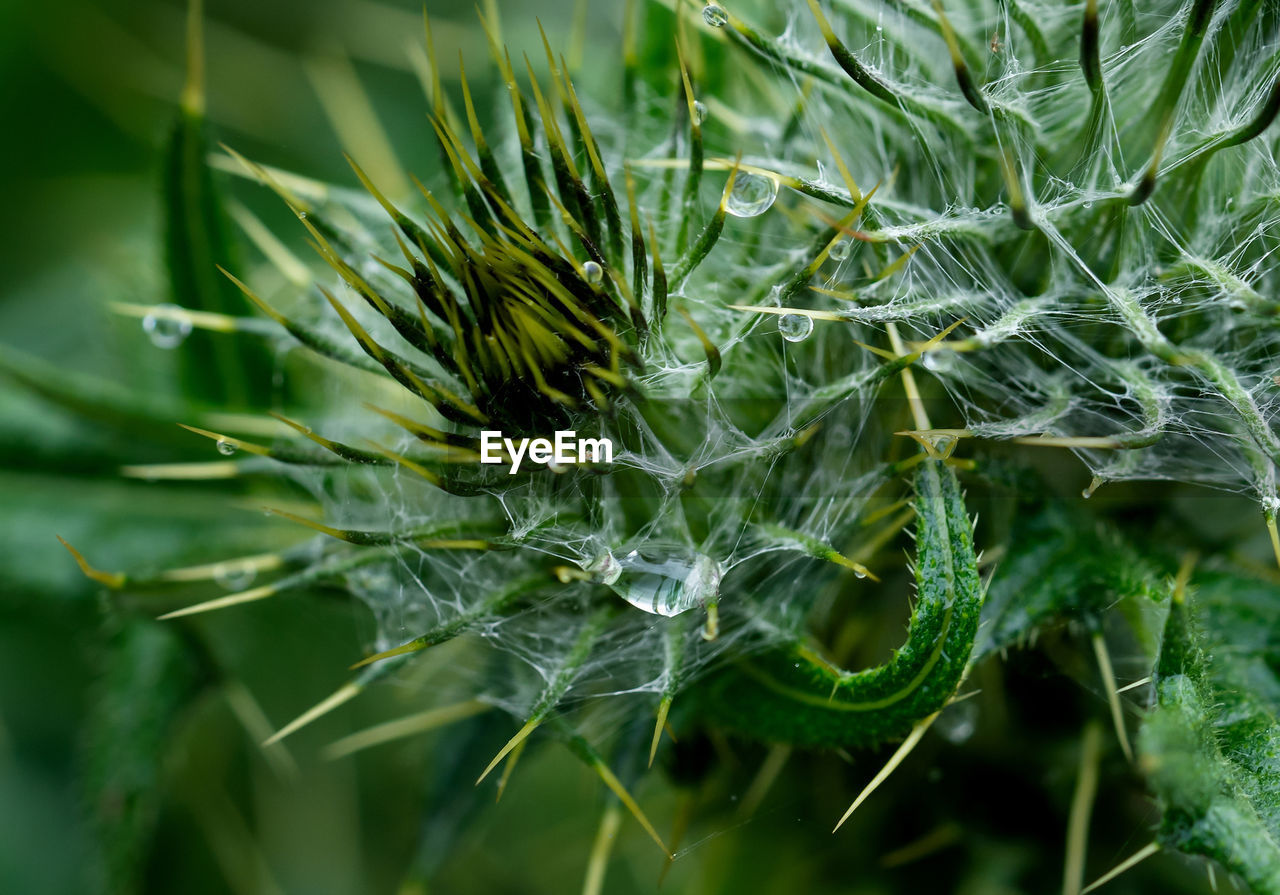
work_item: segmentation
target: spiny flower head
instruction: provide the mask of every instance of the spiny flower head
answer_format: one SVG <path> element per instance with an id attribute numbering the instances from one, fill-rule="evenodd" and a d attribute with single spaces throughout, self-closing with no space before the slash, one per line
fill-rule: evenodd
<path id="1" fill-rule="evenodd" d="M 278 558 L 288 573 L 268 584 L 175 611 L 174 616 L 227 608 L 319 582 L 345 587 L 373 609 L 379 633 L 351 683 L 280 731 L 283 737 L 426 649 L 473 632 L 495 649 L 473 674 L 477 696 L 512 713 L 521 725 L 480 776 L 515 758 L 538 729 L 562 740 L 595 771 L 667 851 L 617 775 L 637 778 L 670 721 L 682 732 L 716 728 L 780 742 L 835 747 L 917 742 L 969 673 L 984 595 L 971 520 L 955 472 L 977 468 L 983 486 L 999 479 L 992 442 L 1074 450 L 1095 474 L 1086 496 L 1113 479 L 1176 479 L 1256 492 L 1275 537 L 1277 354 L 1274 204 L 1280 171 L 1264 134 L 1280 107 L 1280 58 L 1266 41 L 1280 22 L 1269 5 L 1190 0 L 1138 18 L 1131 3 L 1041 9 L 1026 2 L 945 6 L 796 3 L 779 37 L 752 23 L 750 9 L 680 1 L 647 11 L 670 77 L 640 76 L 634 33 L 624 41 L 622 115 L 587 109 L 544 34 L 548 77 L 516 71 L 495 30 L 484 24 L 511 116 L 502 134 L 482 128 L 464 75 L 460 116 L 445 97 L 433 56 L 427 78 L 440 157 L 433 188 L 389 198 L 352 163 L 372 201 L 322 189 L 308 201 L 268 170 L 242 159 L 245 169 L 285 198 L 340 284 L 323 283 L 286 315 L 236 279 L 250 299 L 310 351 L 378 377 L 383 403 L 311 423 L 283 419 L 299 437 L 267 444 L 198 428 L 225 445 L 278 463 L 313 495 L 325 520 L 281 512 L 326 538 Z M 879 665 L 847 672 L 813 641 L 810 620 L 839 617 L 838 598 L 874 594 L 877 572 L 899 593 L 917 589 L 904 643 Z M 613 463 L 497 469 L 480 462 L 482 432 L 541 437 L 561 428 L 613 440 Z M 987 656 L 1062 616 L 1096 626 L 1112 591 L 1052 590 L 1020 604 L 995 581 L 999 617 L 978 652 Z M 1164 594 L 1147 564 L 1124 581 L 1125 547 L 1099 536 L 1098 580 L 1130 600 Z M 915 529 L 915 563 L 903 569 L 898 534 Z M 1054 537 L 1053 519 L 1022 532 L 1024 541 Z M 1042 554 L 1021 543 L 1019 569 Z"/>

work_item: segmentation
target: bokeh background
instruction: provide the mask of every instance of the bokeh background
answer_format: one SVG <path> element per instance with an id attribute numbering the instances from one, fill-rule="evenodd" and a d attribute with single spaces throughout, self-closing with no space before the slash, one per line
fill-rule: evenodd
<path id="1" fill-rule="evenodd" d="M 371 692 L 265 754 L 255 744 L 269 730 L 345 681 L 345 667 L 366 645 L 373 624 L 358 605 L 304 593 L 202 621 L 206 647 L 241 688 L 195 699 L 166 747 L 157 782 L 158 837 L 146 862 L 144 891 L 198 893 L 577 892 L 605 803 L 596 779 L 563 750 L 531 751 L 500 805 L 470 787 L 475 765 L 510 733 L 510 720 L 490 717 L 343 760 L 326 761 L 321 748 L 341 735 L 407 711 L 433 686 L 430 665 L 414 679 Z M 208 458 L 210 446 L 177 431 L 138 433 L 122 420 L 70 412 L 0 379 L 0 891 L 33 895 L 89 891 L 98 856 L 83 787 L 91 724 L 111 724 L 101 683 L 111 624 L 100 587 L 82 577 L 54 537 L 60 534 L 112 568 L 159 568 L 283 546 L 300 536 L 244 508 L 252 494 L 122 479 L 117 470 L 126 463 Z M 0 355 L 36 376 L 57 373 L 163 400 L 175 394 L 173 356 L 150 345 L 136 319 L 111 312 L 109 303 L 169 301 L 161 255 L 160 159 L 184 78 L 185 4 L 153 0 L 32 4 L 11 0 L 0 7 L 0 193 L 7 201 L 0 250 Z M 684 852 L 663 881 L 663 892 L 1049 892 L 1060 887 L 1062 828 L 1075 774 L 1075 732 L 1105 710 L 1087 669 L 1060 668 L 1051 642 L 1012 661 L 1018 673 L 978 682 L 1000 695 L 1001 711 L 954 718 L 955 751 L 945 736 L 931 737 L 841 836 L 830 836 L 830 822 L 887 755 L 793 756 L 758 803 L 750 785 L 770 753 L 743 745 L 703 756 L 709 770 Z M 206 14 L 208 116 L 215 136 L 259 161 L 354 186 L 316 83 L 353 70 L 405 168 L 427 177 L 437 161 L 410 46 L 421 42 L 421 6 L 393 0 L 210 0 Z M 615 83 L 622 0 L 594 3 L 584 18 L 568 2 L 503 2 L 505 33 L 517 49 L 536 50 L 536 16 L 560 47 L 581 47 L 579 84 Z M 455 56 L 466 57 L 484 117 L 497 90 L 471 3 L 428 0 L 449 88 L 457 96 Z M 1146 842 L 1154 811 L 1133 780 L 1100 792 L 1094 840 L 1122 846 L 1091 857 L 1090 868 L 1104 869 Z M 629 819 L 622 826 L 604 892 L 653 892 L 664 866 L 651 844 Z M 1202 871 L 1170 858 L 1154 861 L 1113 885 L 1116 893 L 1207 890 Z M 286 210 L 259 188 L 231 182 L 235 198 L 300 248 Z M 656 781 L 642 792 L 647 811 L 666 830 L 687 794 Z M 1191 517 L 1225 519 L 1235 505 L 1199 494 Z"/>

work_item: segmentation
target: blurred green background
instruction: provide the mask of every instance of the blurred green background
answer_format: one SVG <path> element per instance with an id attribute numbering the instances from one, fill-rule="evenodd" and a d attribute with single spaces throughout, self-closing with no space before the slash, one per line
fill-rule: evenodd
<path id="1" fill-rule="evenodd" d="M 178 733 L 166 739 L 158 786 L 159 835 L 147 863 L 145 891 L 194 893 L 577 892 L 605 803 L 595 778 L 563 750 L 530 751 L 501 804 L 470 786 L 476 769 L 510 733 L 510 720 L 491 713 L 453 728 L 338 761 L 324 760 L 322 746 L 345 734 L 436 701 L 445 687 L 429 674 L 460 658 L 448 652 L 407 682 L 370 692 L 264 755 L 255 719 L 272 730 L 342 683 L 374 630 L 361 606 L 301 592 L 200 621 L 200 641 L 237 687 L 208 691 L 182 707 Z M 252 492 L 123 480 L 116 472 L 123 463 L 210 458 L 210 446 L 176 430 L 144 433 L 56 408 L 0 379 L 0 892 L 39 895 L 90 891 L 96 856 L 81 782 L 89 765 L 85 728 L 106 723 L 101 680 L 113 626 L 99 586 L 85 579 L 54 537 L 59 533 L 107 568 L 161 568 L 284 546 L 301 535 L 243 507 Z M 136 319 L 111 313 L 108 303 L 168 301 L 161 255 L 160 157 L 183 81 L 185 6 L 177 2 L 11 3 L 0 8 L 0 102 L 9 137 L 0 142 L 0 178 L 9 209 L 0 241 L 0 349 L 160 400 L 175 395 L 173 354 L 152 349 Z M 932 736 L 856 821 L 834 838 L 829 824 L 888 754 L 793 757 L 750 819 L 740 810 L 767 752 L 751 746 L 690 758 L 720 768 L 699 791 L 697 817 L 663 892 L 1049 892 L 1059 888 L 1064 817 L 1075 775 L 1075 731 L 1103 711 L 1100 695 L 1064 677 L 1049 659 L 1047 650 L 1016 658 L 1010 684 L 993 675 L 978 683 L 1001 692 L 1002 716 L 986 711 L 966 751 Z M 421 9 L 412 2 L 212 0 L 206 12 L 208 115 L 215 136 L 259 161 L 354 186 L 314 84 L 316 61 L 347 54 L 405 168 L 428 178 L 438 160 L 408 48 L 421 40 Z M 465 55 L 483 117 L 496 90 L 471 3 L 428 0 L 443 60 Z M 1104 870 L 1148 840 L 1140 821 L 1156 816 L 1137 786 L 1104 787 L 1095 812 L 1096 841 L 1126 846 L 1091 858 L 1090 867 Z M 633 822 L 625 820 L 603 891 L 654 892 L 664 863 Z M 585 23 L 588 53 L 579 83 L 616 82 L 621 0 L 593 4 Z M 503 3 L 505 33 L 518 49 L 535 49 L 537 16 L 557 42 L 575 26 L 571 3 Z M 1169 857 L 1115 883 L 1114 892 L 1198 891 L 1203 873 Z M 305 252 L 284 208 L 262 190 L 237 182 L 233 194 Z M 687 793 L 653 779 L 640 794 L 648 812 L 665 831 Z M 456 94 L 456 65 L 448 64 L 448 88 Z M 413 874 L 433 880 L 401 886 Z"/>

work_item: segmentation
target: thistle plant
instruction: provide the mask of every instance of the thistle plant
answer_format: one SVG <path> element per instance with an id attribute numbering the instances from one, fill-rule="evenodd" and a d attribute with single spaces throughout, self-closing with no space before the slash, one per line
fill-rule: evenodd
<path id="1" fill-rule="evenodd" d="M 1080 762 L 1062 849 L 1066 892 L 1081 892 L 1100 755 L 1114 742 L 1125 779 L 1141 781 L 1160 810 L 1149 842 L 1117 870 L 1162 851 L 1202 857 L 1258 893 L 1279 893 L 1276 637 L 1277 494 L 1275 201 L 1280 178 L 1271 123 L 1280 109 L 1280 14 L 1259 0 L 1083 3 L 814 0 L 788 5 L 669 2 L 627 4 L 618 60 L 584 81 L 550 33 L 529 56 L 509 51 L 496 8 L 480 11 L 493 102 L 462 72 L 453 91 L 428 20 L 419 65 L 438 154 L 407 175 L 352 148 L 350 183 L 326 184 L 209 143 L 194 65 L 166 180 L 172 304 L 124 308 L 181 357 L 187 399 L 177 419 L 141 400 L 97 401 L 124 419 L 179 424 L 216 444 L 217 460 L 132 465 L 128 476 L 254 485 L 296 545 L 177 569 L 119 569 L 89 544 L 68 545 L 84 572 L 111 591 L 123 668 L 217 661 L 164 640 L 201 642 L 207 618 L 323 587 L 365 605 L 377 628 L 344 685 L 329 695 L 297 680 L 298 714 L 264 739 L 272 746 L 380 682 L 405 681 L 448 642 L 464 648 L 450 672 L 463 697 L 440 703 L 426 687 L 421 711 L 333 743 L 341 755 L 485 713 L 504 731 L 493 753 L 467 755 L 457 773 L 502 793 L 526 748 L 564 745 L 611 793 L 585 886 L 598 892 L 622 810 L 671 858 L 681 846 L 643 806 L 651 779 L 702 780 L 698 744 L 764 742 L 781 762 L 792 748 L 877 752 L 866 790 L 847 792 L 837 831 L 925 738 L 989 698 L 975 682 L 1045 634 L 1088 667 L 1110 735 L 1091 722 L 1070 747 Z M 1255 509 L 1251 544 L 1207 543 L 1174 531 L 1163 487 L 1129 490 L 1147 521 L 1084 502 L 1135 482 L 1186 483 L 1238 493 Z M 221 193 L 268 189 L 297 219 L 292 235 L 239 222 L 263 261 L 243 267 L 233 255 Z M 562 433 L 610 447 L 571 463 L 509 456 L 516 442 Z M 190 670 L 156 679 L 135 668 L 110 680 L 170 711 Z M 147 823 L 107 833 L 116 881 L 135 873 Z M 55 399 L 75 403 L 77 385 L 14 357 L 5 370 Z M 274 387 L 271 354 L 307 357 Z M 1084 464 L 1087 486 L 1078 499 L 1055 483 Z M 306 269 L 281 245 L 301 236 L 317 256 Z"/>

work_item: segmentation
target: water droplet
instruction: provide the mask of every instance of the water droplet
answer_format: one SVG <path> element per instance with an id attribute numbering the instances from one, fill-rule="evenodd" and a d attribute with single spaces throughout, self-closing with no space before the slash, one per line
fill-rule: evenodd
<path id="1" fill-rule="evenodd" d="M 251 567 L 229 563 L 218 565 L 214 571 L 214 580 L 221 587 L 229 591 L 243 591 L 251 585 L 256 576 L 256 570 Z"/>
<path id="2" fill-rule="evenodd" d="M 706 24 L 712 27 L 718 28 L 723 26 L 728 23 L 729 19 L 727 11 L 722 7 L 715 3 L 707 3 L 702 10 L 702 16 Z"/>
<path id="3" fill-rule="evenodd" d="M 1091 201 L 1085 201 L 1083 204 L 1083 208 L 1088 209 L 1092 208 L 1094 203 Z"/>
<path id="4" fill-rule="evenodd" d="M 216 448 L 219 454 L 226 456 L 234 455 L 238 449 L 237 445 L 233 441 L 223 438 L 219 438 L 216 442 Z"/>
<path id="5" fill-rule="evenodd" d="M 882 32 L 883 30 L 882 26 L 881 25 L 877 25 L 875 29 L 877 33 L 878 32 Z"/>
<path id="6" fill-rule="evenodd" d="M 952 744 L 961 744 L 971 738 L 976 730 L 978 717 L 978 708 L 972 698 L 949 706 L 940 714 L 934 723 L 934 729 Z"/>
<path id="7" fill-rule="evenodd" d="M 707 555 L 682 548 L 673 548 L 651 552 L 632 551 L 617 562 L 618 570 L 613 582 L 605 581 L 611 589 L 630 604 L 646 612 L 670 617 L 713 602 L 717 596 L 722 570 L 718 562 Z"/>
<path id="8" fill-rule="evenodd" d="M 926 352 L 923 356 L 922 363 L 927 370 L 936 373 L 947 373 L 954 369 L 956 364 L 956 358 L 954 352 L 946 349 L 940 349 Z"/>
<path id="9" fill-rule="evenodd" d="M 593 285 L 598 285 L 603 281 L 604 275 L 604 271 L 600 264 L 594 261 L 586 261 L 582 267 L 582 275 L 587 282 Z"/>
<path id="10" fill-rule="evenodd" d="M 829 257 L 836 261 L 843 261 L 848 258 L 852 248 L 852 241 L 846 238 L 840 240 L 830 247 L 829 253 Z"/>
<path id="11" fill-rule="evenodd" d="M 867 573 L 861 566 L 853 568 L 853 572 L 856 578 L 863 579 L 867 578 Z"/>
<path id="12" fill-rule="evenodd" d="M 793 314 L 781 315 L 778 324 L 778 328 L 780 333 L 787 342 L 803 342 L 813 332 L 814 326 L 813 319 L 805 315 Z"/>
<path id="13" fill-rule="evenodd" d="M 693 116 L 694 122 L 700 125 L 705 121 L 708 115 L 708 109 L 706 105 L 700 101 L 695 101 L 693 105 Z"/>
<path id="14" fill-rule="evenodd" d="M 1096 475 L 1092 477 L 1090 484 L 1082 491 L 1082 497 L 1085 499 L 1089 499 L 1100 486 L 1104 484 L 1104 480 Z"/>
<path id="15" fill-rule="evenodd" d="M 592 561 L 583 567 L 585 571 L 592 574 L 595 579 L 606 585 L 612 585 L 617 581 L 622 571 L 621 565 L 611 552 L 606 549 Z"/>
<path id="16" fill-rule="evenodd" d="M 181 345 L 192 331 L 192 324 L 188 318 L 170 316 L 174 312 L 181 312 L 182 309 L 175 305 L 166 304 L 157 306 L 143 318 L 142 327 L 152 344 L 161 349 L 173 349 Z"/>
<path id="17" fill-rule="evenodd" d="M 760 215 L 771 207 L 777 197 L 779 186 L 778 181 L 773 177 L 739 171 L 726 205 L 726 211 L 734 216 L 744 218 Z"/>

